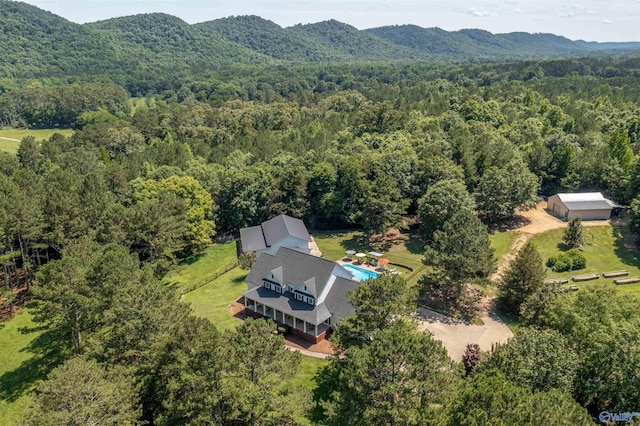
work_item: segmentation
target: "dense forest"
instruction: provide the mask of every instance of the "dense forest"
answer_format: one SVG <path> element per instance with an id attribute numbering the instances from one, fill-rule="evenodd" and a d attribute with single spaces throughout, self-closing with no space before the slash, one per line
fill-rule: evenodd
<path id="1" fill-rule="evenodd" d="M 441 344 L 417 329 L 413 316 L 418 295 L 443 294 L 462 301 L 468 282 L 486 280 L 496 269 L 488 229 L 506 225 L 520 210 L 557 191 L 597 190 L 629 209 L 630 229 L 640 235 L 640 55 L 601 52 L 613 47 L 570 41 L 554 36 L 515 34 L 497 36 L 477 31 L 448 32 L 411 26 L 360 31 L 334 21 L 285 29 L 256 17 L 229 18 L 191 26 L 167 15 L 143 15 L 77 25 L 22 3 L 0 0 L 0 39 L 5 47 L 0 72 L 0 126 L 76 129 L 70 138 L 57 133 L 45 140 L 23 138 L 16 155 L 0 151 L 0 258 L 7 272 L 19 268 L 29 285 L 29 310 L 46 335 L 51 361 L 24 420 L 28 425 L 84 424 L 97 415 L 107 424 L 296 424 L 301 418 L 319 424 L 446 424 L 591 424 L 601 411 L 624 412 L 640 408 L 640 316 L 636 299 L 607 288 L 587 287 L 572 295 L 542 284 L 545 268 L 534 246 L 526 245 L 517 256 L 499 288 L 501 303 L 519 322 L 515 339 L 484 354 L 469 346 L 462 363 L 452 361 Z M 331 339 L 339 354 L 317 374 L 314 392 L 288 383 L 302 357 L 284 348 L 271 323 L 250 320 L 224 333 L 207 320 L 195 318 L 181 296 L 161 279 L 178 264 L 192 261 L 214 240 L 283 213 L 303 219 L 312 230 L 355 228 L 372 237 L 411 223 L 424 246 L 425 271 L 416 287 L 393 275 L 362 283 L 350 296 L 357 313 L 343 321 Z M 0 302 L 13 306 L 12 281 L 5 279 Z M 529 57 L 596 51 L 596 56 L 537 59 Z M 512 51 L 525 43 L 532 43 L 526 61 Z"/>

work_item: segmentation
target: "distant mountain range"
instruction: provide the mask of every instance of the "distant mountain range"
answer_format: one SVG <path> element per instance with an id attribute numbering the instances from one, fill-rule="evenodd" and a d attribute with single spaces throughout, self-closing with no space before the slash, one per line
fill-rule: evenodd
<path id="1" fill-rule="evenodd" d="M 520 33 L 498 34 L 472 29 L 449 32 L 438 28 L 424 28 L 413 25 L 391 26 L 362 30 L 334 20 L 285 28 L 257 16 L 230 17 L 192 25 L 170 15 L 155 13 L 117 18 L 81 25 L 22 2 L 0 0 L 0 78 L 45 77 L 123 73 L 144 74 L 145 70 L 165 69 L 175 71 L 229 64 L 262 64 L 340 62 L 411 62 L 435 60 L 464 61 L 544 58 L 605 52 L 640 51 L 640 42 L 624 43 L 600 43 L 570 40 L 556 35 Z"/>

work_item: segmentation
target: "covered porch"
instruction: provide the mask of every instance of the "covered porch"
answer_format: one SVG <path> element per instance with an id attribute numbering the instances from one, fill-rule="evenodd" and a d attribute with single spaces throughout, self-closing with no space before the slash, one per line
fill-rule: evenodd
<path id="1" fill-rule="evenodd" d="M 244 296 L 244 304 L 246 313 L 253 317 L 263 317 L 270 318 L 279 325 L 288 327 L 290 331 L 303 337 L 315 343 L 325 338 L 326 334 L 332 328 L 328 320 L 319 324 L 315 324 L 259 302 Z"/>

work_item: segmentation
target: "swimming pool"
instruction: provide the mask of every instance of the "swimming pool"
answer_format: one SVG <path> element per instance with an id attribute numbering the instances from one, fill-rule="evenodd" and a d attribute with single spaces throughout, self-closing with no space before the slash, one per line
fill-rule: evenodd
<path id="1" fill-rule="evenodd" d="M 351 272 L 355 279 L 359 281 L 363 281 L 372 278 L 377 278 L 378 273 L 361 268 L 348 264 L 341 265 L 350 272 Z"/>

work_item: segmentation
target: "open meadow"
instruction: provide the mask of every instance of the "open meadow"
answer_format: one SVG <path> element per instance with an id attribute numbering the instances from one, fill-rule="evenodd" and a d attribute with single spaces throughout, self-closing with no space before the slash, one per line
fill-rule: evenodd
<path id="1" fill-rule="evenodd" d="M 0 129 L 0 151 L 15 153 L 17 152 L 20 142 L 25 137 L 32 136 L 37 140 L 41 140 L 50 138 L 56 132 L 68 137 L 72 135 L 74 131 L 71 129 L 19 129 L 4 127 Z"/>

